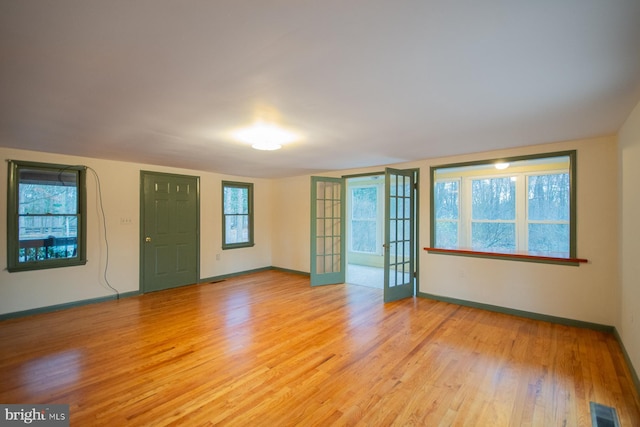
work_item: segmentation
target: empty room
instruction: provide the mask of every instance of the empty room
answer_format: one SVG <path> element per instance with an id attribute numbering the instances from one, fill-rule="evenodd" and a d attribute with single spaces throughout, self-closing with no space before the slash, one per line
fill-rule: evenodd
<path id="1" fill-rule="evenodd" d="M 640 225 L 640 1 L 567 0 L 554 2 L 334 1 L 20 1 L 0 0 L 0 383 L 0 425 L 145 426 L 319 426 L 342 425 L 383 426 L 640 426 Z"/>

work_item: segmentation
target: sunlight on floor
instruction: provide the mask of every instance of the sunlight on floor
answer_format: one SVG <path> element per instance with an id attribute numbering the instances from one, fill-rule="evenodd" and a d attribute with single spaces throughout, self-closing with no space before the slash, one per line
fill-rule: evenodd
<path id="1" fill-rule="evenodd" d="M 383 289 L 384 277 L 384 270 L 380 268 L 366 266 L 351 264 L 347 264 L 346 279 L 346 283 L 380 289 Z"/>

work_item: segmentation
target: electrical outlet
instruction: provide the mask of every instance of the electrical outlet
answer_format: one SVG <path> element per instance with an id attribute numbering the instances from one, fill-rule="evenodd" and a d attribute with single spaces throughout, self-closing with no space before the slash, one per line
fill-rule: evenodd
<path id="1" fill-rule="evenodd" d="M 219 254 L 216 254 L 216 261 L 220 261 L 221 257 L 221 254 L 217 253 Z"/>

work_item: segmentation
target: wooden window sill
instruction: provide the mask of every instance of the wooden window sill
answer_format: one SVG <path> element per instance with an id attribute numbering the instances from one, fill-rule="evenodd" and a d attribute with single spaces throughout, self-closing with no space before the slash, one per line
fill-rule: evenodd
<path id="1" fill-rule="evenodd" d="M 566 265 L 572 265 L 576 266 L 582 263 L 587 263 L 588 259 L 576 258 L 553 257 L 547 256 L 539 256 L 526 254 L 508 253 L 500 253 L 476 251 L 460 249 L 451 249 L 433 248 L 425 247 L 424 250 L 430 253 L 439 254 L 444 254 L 475 257 L 490 258 L 508 260 L 516 260 L 530 262 L 546 263 Z"/>

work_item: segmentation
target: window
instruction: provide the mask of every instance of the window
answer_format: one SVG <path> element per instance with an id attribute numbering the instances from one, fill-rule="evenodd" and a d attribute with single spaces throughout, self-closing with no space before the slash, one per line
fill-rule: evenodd
<path id="1" fill-rule="evenodd" d="M 350 187 L 350 204 L 351 208 L 350 239 L 349 239 L 351 251 L 369 254 L 380 254 L 381 242 L 381 213 L 380 204 L 382 201 L 379 195 L 381 184 Z"/>
<path id="2" fill-rule="evenodd" d="M 460 250 L 483 253 L 516 254 L 538 257 L 572 259 L 576 258 L 575 235 L 575 151 L 550 154 L 443 166 L 432 168 L 432 218 L 431 249 Z"/>
<path id="3" fill-rule="evenodd" d="M 20 271 L 86 264 L 85 248 L 86 212 L 85 189 L 85 166 L 69 166 L 27 162 L 9 161 L 8 203 L 8 237 L 7 241 L 8 253 L 8 270 L 12 272 Z"/>
<path id="4" fill-rule="evenodd" d="M 223 181 L 222 185 L 223 193 L 223 249 L 228 249 L 253 246 L 253 183 L 244 183 Z"/>

